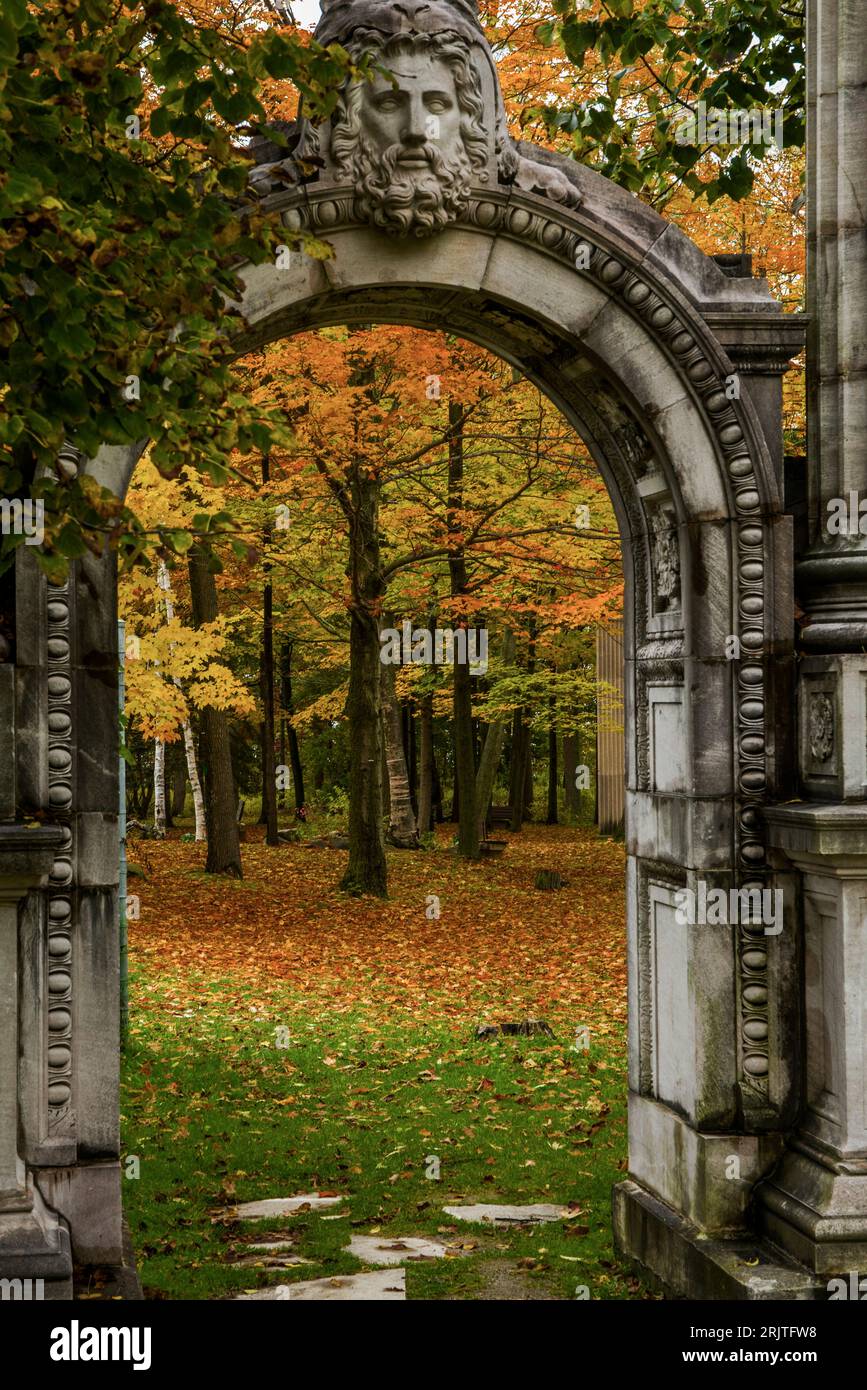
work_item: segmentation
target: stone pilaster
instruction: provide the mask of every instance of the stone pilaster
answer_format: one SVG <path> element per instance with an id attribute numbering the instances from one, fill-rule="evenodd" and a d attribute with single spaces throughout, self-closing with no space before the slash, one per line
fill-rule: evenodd
<path id="1" fill-rule="evenodd" d="M 762 1227 L 770 1239 L 820 1276 L 867 1270 L 867 1028 L 867 805 L 846 805 L 793 804 L 774 808 L 766 813 L 771 846 L 800 871 L 802 892 L 806 1065 L 804 1109 L 799 1128 L 774 1176 L 758 1190 Z"/>
<path id="2" fill-rule="evenodd" d="M 28 894 L 46 879 L 62 837 L 61 827 L 7 823 L 0 824 L 0 1279 L 22 1282 L 10 1295 L 17 1298 L 33 1297 L 34 1281 L 43 1281 L 35 1286 L 45 1297 L 65 1299 L 72 1297 L 72 1267 L 69 1234 L 64 1222 L 46 1205 L 18 1151 L 19 1108 L 19 911 Z"/>
<path id="3" fill-rule="evenodd" d="M 759 1188 L 757 1206 L 762 1229 L 775 1244 L 820 1276 L 867 1270 L 867 1051 L 867 647 L 867 534 L 863 534 L 859 507 L 867 502 L 867 138 L 867 8 L 856 0 L 813 0 L 808 7 L 808 413 L 811 542 L 795 571 L 799 598 L 805 613 L 797 696 L 799 781 L 803 800 L 767 809 L 769 844 L 778 868 L 798 875 L 803 933 L 805 1074 L 802 1118 L 773 1177 Z"/>
<path id="4" fill-rule="evenodd" d="M 808 311 L 809 315 L 808 360 L 811 544 L 797 571 L 798 590 L 808 620 L 801 637 L 806 651 L 859 651 L 867 641 L 867 534 L 835 534 L 828 530 L 828 503 L 834 499 L 867 501 L 867 295 L 867 8 L 860 0 L 812 0 L 808 7 Z"/>

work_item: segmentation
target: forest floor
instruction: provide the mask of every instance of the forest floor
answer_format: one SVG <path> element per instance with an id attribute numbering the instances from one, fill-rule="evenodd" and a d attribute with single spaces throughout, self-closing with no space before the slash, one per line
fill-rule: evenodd
<path id="1" fill-rule="evenodd" d="M 272 1284 L 344 1274 L 366 1268 L 344 1249 L 353 1235 L 430 1236 L 450 1247 L 447 1258 L 406 1264 L 408 1298 L 643 1298 L 649 1293 L 617 1260 L 611 1245 L 610 1192 L 626 1164 L 624 855 L 622 846 L 583 828 L 526 826 L 500 858 L 467 865 L 448 849 L 454 828 L 445 825 L 428 851 L 389 853 L 390 899 L 347 899 L 336 888 L 346 857 L 341 851 L 246 843 L 243 882 L 205 876 L 203 847 L 175 838 L 130 843 L 130 892 L 140 895 L 140 920 L 130 923 L 130 1033 L 125 1056 L 122 1109 L 126 1207 L 145 1295 L 175 1299 L 218 1298 Z M 442 1207 L 472 1202 L 556 1203 L 567 1215 L 552 1224 L 501 1229 L 455 1221 Z M 328 1214 L 309 1211 L 256 1223 L 238 1220 L 237 1203 L 304 1193 L 344 1195 Z M 237 1263 L 262 1236 L 287 1239 L 305 1263 L 285 1271 Z M 479 1025 L 544 1018 L 556 1036 L 475 1038 Z M 537 868 L 559 868 L 568 885 L 551 893 L 533 888 Z"/>

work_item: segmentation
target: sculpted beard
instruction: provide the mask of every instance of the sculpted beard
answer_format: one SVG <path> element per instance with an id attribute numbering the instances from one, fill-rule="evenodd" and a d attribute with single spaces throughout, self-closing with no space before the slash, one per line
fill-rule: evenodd
<path id="1" fill-rule="evenodd" d="M 426 158 L 427 166 L 401 164 L 401 156 L 407 152 L 397 143 L 378 156 L 361 135 L 353 164 L 353 172 L 358 191 L 358 200 L 362 214 L 380 228 L 395 235 L 404 235 L 411 232 L 420 237 L 431 235 L 460 217 L 468 205 L 472 168 L 469 158 L 463 148 L 453 159 L 447 159 L 435 145 L 427 144 L 418 152 Z"/>

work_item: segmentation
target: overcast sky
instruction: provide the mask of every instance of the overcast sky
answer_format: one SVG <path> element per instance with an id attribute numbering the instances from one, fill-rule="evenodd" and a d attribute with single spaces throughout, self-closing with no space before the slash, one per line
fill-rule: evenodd
<path id="1" fill-rule="evenodd" d="M 293 12 L 298 22 L 306 27 L 313 27 L 318 19 L 320 12 L 320 6 L 317 0 L 291 0 Z"/>

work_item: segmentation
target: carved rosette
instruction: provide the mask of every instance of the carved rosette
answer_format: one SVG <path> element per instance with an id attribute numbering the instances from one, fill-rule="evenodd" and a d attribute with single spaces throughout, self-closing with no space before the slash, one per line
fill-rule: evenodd
<path id="1" fill-rule="evenodd" d="M 46 585 L 48 742 L 48 803 L 52 820 L 64 826 L 64 838 L 51 867 L 47 896 L 47 1094 L 49 1135 L 64 1136 L 74 1134 L 75 1118 L 72 1106 L 73 951 L 72 930 L 73 908 L 73 848 L 72 813 L 73 800 L 72 695 L 70 620 L 70 591 L 68 583 Z"/>
<path id="2" fill-rule="evenodd" d="M 832 756 L 834 749 L 835 729 L 834 708 L 830 697 L 824 692 L 811 694 L 809 705 L 808 727 L 810 748 L 813 759 L 818 762 L 827 762 Z"/>

